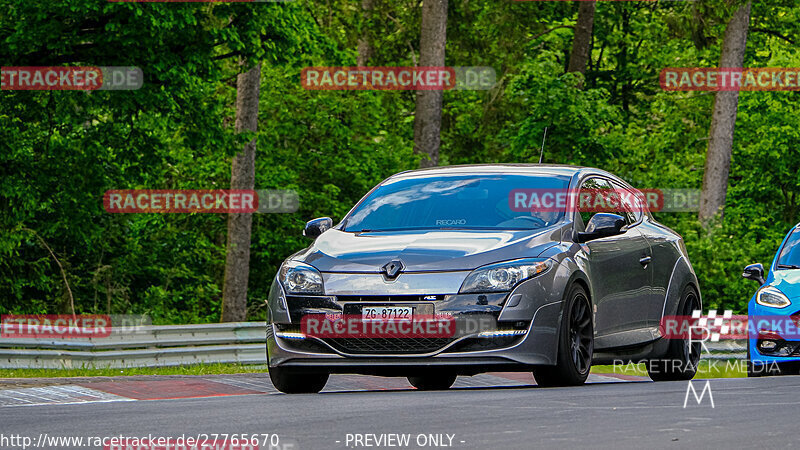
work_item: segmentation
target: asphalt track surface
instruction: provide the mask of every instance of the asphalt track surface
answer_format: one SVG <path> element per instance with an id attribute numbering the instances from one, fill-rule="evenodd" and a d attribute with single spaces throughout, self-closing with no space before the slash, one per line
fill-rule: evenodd
<path id="1" fill-rule="evenodd" d="M 709 384 L 714 408 L 707 393 L 699 404 L 691 392 L 685 408 L 688 382 L 651 382 L 632 377 L 621 379 L 593 376 L 593 383 L 571 388 L 538 388 L 523 375 L 483 375 L 471 378 L 461 377 L 453 390 L 433 392 L 414 391 L 401 379 L 334 375 L 322 394 L 286 395 L 275 392 L 266 375 L 250 374 L 229 376 L 189 377 L 118 378 L 59 386 L 27 387 L 0 381 L 0 437 L 18 435 L 36 438 L 45 433 L 49 436 L 158 436 L 173 437 L 219 433 L 278 434 L 282 443 L 303 449 L 390 448 L 384 445 L 354 445 L 354 434 L 410 433 L 409 448 L 440 448 L 432 445 L 418 446 L 417 436 L 443 435 L 443 443 L 455 449 L 536 448 L 790 448 L 800 446 L 797 424 L 800 413 L 800 376 L 769 377 L 752 379 L 712 379 Z M 695 379 L 692 383 L 699 397 L 707 381 Z M 2 448 L 19 448 L 6 441 Z"/>

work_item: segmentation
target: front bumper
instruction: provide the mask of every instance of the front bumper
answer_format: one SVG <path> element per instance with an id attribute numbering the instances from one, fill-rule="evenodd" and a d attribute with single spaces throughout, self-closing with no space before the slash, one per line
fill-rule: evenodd
<path id="1" fill-rule="evenodd" d="M 753 298 L 748 305 L 748 351 L 751 363 L 756 366 L 777 363 L 800 363 L 800 329 L 797 325 L 800 321 L 800 311 L 797 299 L 792 299 L 792 304 L 786 308 L 779 309 L 767 307 L 757 304 Z"/>
<path id="2" fill-rule="evenodd" d="M 467 375 L 490 371 L 525 371 L 536 365 L 551 365 L 556 363 L 557 338 L 560 321 L 565 278 L 562 265 L 555 264 L 548 272 L 520 283 L 511 293 L 481 294 L 451 294 L 457 291 L 467 272 L 401 274 L 396 281 L 386 282 L 380 274 L 325 274 L 326 296 L 287 296 L 276 279 L 273 283 L 268 302 L 270 318 L 267 329 L 267 354 L 270 367 L 291 367 L 296 370 L 387 375 L 406 375 L 441 367 L 459 374 Z M 429 339 L 368 338 L 338 339 L 310 338 L 303 334 L 300 325 L 302 318 L 308 315 L 356 314 L 361 305 L 413 305 L 426 314 L 444 314 L 459 322 L 481 325 L 464 328 L 453 338 Z"/>

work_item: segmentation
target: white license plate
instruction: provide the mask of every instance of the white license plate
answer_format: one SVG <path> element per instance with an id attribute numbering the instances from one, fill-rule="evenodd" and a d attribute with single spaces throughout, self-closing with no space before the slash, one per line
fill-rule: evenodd
<path id="1" fill-rule="evenodd" d="M 385 320 L 412 320 L 413 312 L 413 307 L 409 306 L 404 306 L 400 307 L 362 307 L 362 321 Z"/>

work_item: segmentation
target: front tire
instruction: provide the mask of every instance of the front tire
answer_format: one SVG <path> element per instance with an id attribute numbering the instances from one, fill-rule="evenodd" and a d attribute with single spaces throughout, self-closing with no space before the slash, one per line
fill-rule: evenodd
<path id="1" fill-rule="evenodd" d="M 437 375 L 411 376 L 407 377 L 410 384 L 418 390 L 424 391 L 439 390 L 448 390 L 454 383 L 456 381 L 457 375 L 453 374 L 439 374 Z"/>
<path id="2" fill-rule="evenodd" d="M 647 369 L 649 377 L 654 381 L 672 381 L 691 380 L 696 374 L 701 354 L 701 342 L 692 341 L 687 335 L 685 339 L 672 339 L 669 343 L 667 353 L 660 359 L 647 361 Z M 685 286 L 678 309 L 678 314 L 684 318 L 691 317 L 693 311 L 700 309 L 700 303 L 696 291 L 690 286 Z"/>
<path id="3" fill-rule="evenodd" d="M 284 393 L 289 394 L 312 393 L 318 393 L 323 389 L 329 378 L 329 374 L 325 373 L 300 373 L 279 367 L 268 368 L 270 378 L 275 388 Z"/>
<path id="4" fill-rule="evenodd" d="M 570 289 L 565 301 L 562 314 L 562 321 L 559 333 L 559 340 L 557 358 L 557 364 L 553 366 L 541 366 L 534 369 L 533 374 L 538 386 L 544 387 L 567 386 L 575 386 L 584 384 L 589 374 L 592 362 L 594 338 L 591 304 L 585 291 L 581 285 L 574 284 Z"/>

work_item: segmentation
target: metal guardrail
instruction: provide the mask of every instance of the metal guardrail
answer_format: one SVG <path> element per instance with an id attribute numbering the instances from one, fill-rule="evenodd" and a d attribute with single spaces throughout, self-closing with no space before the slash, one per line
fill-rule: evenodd
<path id="1" fill-rule="evenodd" d="M 701 350 L 703 353 L 701 357 L 703 359 L 720 360 L 730 360 L 728 359 L 742 360 L 746 359 L 746 341 L 740 340 L 725 340 L 727 341 L 711 342 L 705 342 Z"/>
<path id="2" fill-rule="evenodd" d="M 0 368 L 79 368 L 84 367 L 115 368 L 171 366 L 206 363 L 266 364 L 265 345 L 266 326 L 264 322 L 237 322 L 233 323 L 162 326 L 141 326 L 134 329 L 113 329 L 110 336 L 101 338 L 72 338 L 0 339 Z M 745 358 L 746 347 L 742 341 L 706 342 L 702 358 L 721 360 Z"/>
<path id="3" fill-rule="evenodd" d="M 265 345 L 266 326 L 264 322 L 237 322 L 216 324 L 160 326 L 141 326 L 134 329 L 112 329 L 110 336 L 99 338 L 18 338 L 12 339 L 0 338 L 0 368 L 79 368 L 84 367 L 115 368 L 170 366 L 205 363 L 266 364 Z"/>

